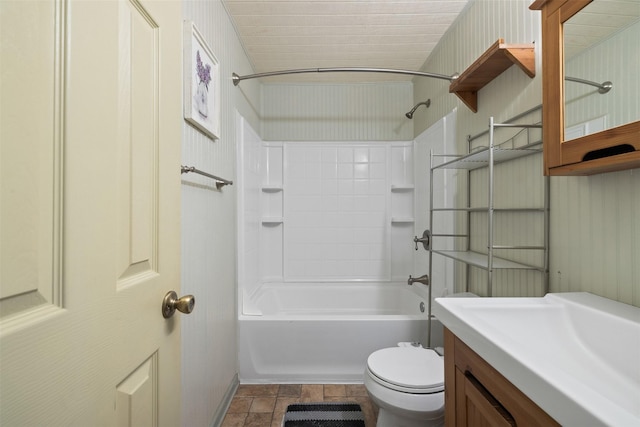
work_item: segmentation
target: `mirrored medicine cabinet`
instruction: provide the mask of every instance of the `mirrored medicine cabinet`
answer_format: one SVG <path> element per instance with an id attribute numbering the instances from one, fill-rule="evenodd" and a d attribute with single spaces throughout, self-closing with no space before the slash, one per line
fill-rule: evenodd
<path id="1" fill-rule="evenodd" d="M 640 80 L 637 73 L 640 68 L 640 0 L 534 0 L 529 9 L 542 11 L 543 130 L 545 175 L 589 175 L 640 167 Z"/>

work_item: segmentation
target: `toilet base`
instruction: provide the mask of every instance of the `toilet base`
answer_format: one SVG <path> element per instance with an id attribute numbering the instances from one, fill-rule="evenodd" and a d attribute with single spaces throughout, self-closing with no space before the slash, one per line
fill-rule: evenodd
<path id="1" fill-rule="evenodd" d="M 439 419 L 421 420 L 413 419 L 399 416 L 381 407 L 379 410 L 376 427 L 444 427 L 444 416 L 437 418 Z"/>

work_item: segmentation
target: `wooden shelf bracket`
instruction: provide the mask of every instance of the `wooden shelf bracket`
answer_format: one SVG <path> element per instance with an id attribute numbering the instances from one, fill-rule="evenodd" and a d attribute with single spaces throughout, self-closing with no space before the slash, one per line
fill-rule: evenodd
<path id="1" fill-rule="evenodd" d="M 532 78 L 535 76 L 535 61 L 534 44 L 505 44 L 503 39 L 499 39 L 472 64 L 455 80 L 450 84 L 449 93 L 455 93 L 473 112 L 477 112 L 477 92 L 491 81 L 510 67 L 515 64 L 519 66 L 525 74 Z"/>

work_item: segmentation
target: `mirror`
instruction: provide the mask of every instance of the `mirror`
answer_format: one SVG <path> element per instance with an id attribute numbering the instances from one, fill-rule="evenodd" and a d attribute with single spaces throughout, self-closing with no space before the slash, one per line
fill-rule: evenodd
<path id="1" fill-rule="evenodd" d="M 635 121 L 640 118 L 639 105 L 636 101 L 640 92 L 640 80 L 634 70 L 638 69 L 640 30 L 640 0 L 594 0 L 564 23 L 563 30 L 565 83 L 564 84 L 564 119 L 565 141 Z"/>
<path id="2" fill-rule="evenodd" d="M 632 8 L 640 9 L 640 0 L 535 0 L 529 9 L 542 11 L 543 130 L 544 175 L 588 175 L 640 167 L 640 125 L 637 101 L 640 97 L 637 80 L 638 58 L 637 36 L 625 43 L 620 40 L 623 36 L 622 26 L 632 28 L 633 17 L 627 25 L 614 23 L 614 4 L 624 3 Z M 590 38 L 597 27 L 616 27 L 604 39 L 590 43 L 578 53 L 571 52 L 571 41 Z M 609 51 L 631 60 L 630 65 L 619 68 L 613 66 L 620 60 L 600 56 L 588 63 L 582 63 L 578 60 L 588 56 L 607 44 Z M 595 88 L 587 84 L 572 81 L 564 82 L 566 77 L 576 77 L 598 83 L 608 80 L 614 83 L 610 93 L 602 95 L 593 92 Z M 595 133 L 584 129 L 565 138 L 565 115 L 567 124 L 595 127 Z M 614 99 L 613 92 L 622 92 L 623 98 L 631 101 L 621 101 L 621 106 L 607 104 Z M 576 37 L 572 37 L 572 25 L 584 33 Z M 599 68 L 604 69 L 609 77 L 593 74 Z M 588 91 L 586 95 L 573 95 L 572 90 Z M 606 101 L 599 107 L 593 98 L 599 98 Z M 600 13 L 589 13 L 589 6 L 599 9 Z M 565 112 L 564 92 L 567 88 L 567 107 Z M 565 35 L 568 44 L 565 64 Z M 624 81 L 637 79 L 625 87 Z"/>

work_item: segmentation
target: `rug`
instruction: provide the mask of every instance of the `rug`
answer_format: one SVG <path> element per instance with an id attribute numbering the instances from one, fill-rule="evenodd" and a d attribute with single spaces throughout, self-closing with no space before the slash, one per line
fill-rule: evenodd
<path id="1" fill-rule="evenodd" d="M 298 403 L 289 405 L 284 417 L 282 427 L 365 427 L 364 417 L 360 405 L 355 403 L 320 402 L 322 403 Z"/>

